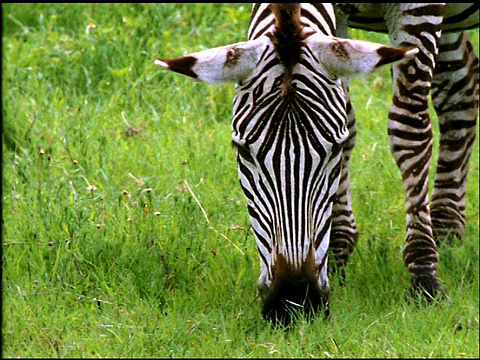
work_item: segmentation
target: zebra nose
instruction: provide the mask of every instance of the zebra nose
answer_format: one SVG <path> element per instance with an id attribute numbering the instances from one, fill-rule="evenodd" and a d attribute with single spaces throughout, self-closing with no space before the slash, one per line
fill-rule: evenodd
<path id="1" fill-rule="evenodd" d="M 273 284 L 274 288 L 269 290 L 269 295 L 263 305 L 263 314 L 264 318 L 275 326 L 280 325 L 288 328 L 294 319 L 301 313 L 306 320 L 311 320 L 317 312 L 322 311 L 327 319 L 329 316 L 329 306 L 328 308 L 329 293 L 328 288 L 321 289 L 316 282 L 313 285 L 308 279 L 302 278 L 280 284 Z"/>
<path id="2" fill-rule="evenodd" d="M 314 314 L 321 309 L 325 311 L 325 315 L 328 315 L 329 286 L 320 287 L 318 281 L 318 276 L 315 270 L 314 255 L 311 251 L 307 256 L 306 260 L 300 268 L 296 268 L 289 264 L 283 254 L 277 254 L 273 270 L 273 280 L 268 290 L 268 294 L 263 305 L 263 317 L 274 325 L 280 324 L 284 326 L 288 327 L 292 321 L 296 317 L 296 313 L 301 313 L 308 319 L 312 318 Z"/>

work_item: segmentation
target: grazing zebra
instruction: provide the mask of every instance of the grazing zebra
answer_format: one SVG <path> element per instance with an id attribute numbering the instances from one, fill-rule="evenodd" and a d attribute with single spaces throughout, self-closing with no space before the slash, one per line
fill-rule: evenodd
<path id="1" fill-rule="evenodd" d="M 393 64 L 393 102 L 388 118 L 388 134 L 392 154 L 402 174 L 406 196 L 407 231 L 404 252 L 404 261 L 410 272 L 413 290 L 421 292 L 429 300 L 442 291 L 435 273 L 438 259 L 437 243 L 453 237 L 465 238 L 465 209 L 467 178 L 470 157 L 474 142 L 478 112 L 479 61 L 465 30 L 479 27 L 479 4 L 452 4 L 370 3 L 343 4 L 336 3 L 337 32 L 339 36 L 348 37 L 347 27 L 388 33 L 392 46 L 409 47 L 418 47 L 419 53 L 414 57 Z M 428 196 L 428 175 L 432 152 L 432 131 L 428 108 L 428 97 L 430 93 L 439 120 L 440 136 L 439 156 L 431 203 Z M 331 246 L 339 268 L 344 269 L 347 258 L 355 246 L 355 238 L 351 236 L 332 236 Z M 349 110 L 349 125 L 353 130 L 355 121 L 352 106 L 346 105 Z M 340 189 L 348 189 L 348 184 L 341 184 Z M 352 212 L 348 220 L 354 225 Z M 334 223 L 332 233 L 336 232 Z"/>
<path id="2" fill-rule="evenodd" d="M 345 94 L 340 77 L 365 74 L 382 65 L 414 55 L 418 48 L 393 48 L 367 42 L 333 38 L 335 28 L 334 7 L 330 4 L 255 4 L 253 8 L 248 34 L 248 41 L 203 51 L 171 60 L 155 60 L 156 65 L 213 84 L 223 82 L 237 83 L 233 107 L 233 144 L 236 148 L 238 171 L 241 185 L 248 202 L 248 209 L 257 241 L 261 271 L 258 286 L 263 302 L 263 316 L 273 322 L 290 323 L 292 309 L 301 309 L 309 316 L 322 307 L 328 313 L 329 280 L 327 274 L 327 253 L 331 236 L 332 212 L 342 171 L 341 161 L 343 144 L 349 142 Z M 335 204 L 337 209 L 345 204 Z"/>

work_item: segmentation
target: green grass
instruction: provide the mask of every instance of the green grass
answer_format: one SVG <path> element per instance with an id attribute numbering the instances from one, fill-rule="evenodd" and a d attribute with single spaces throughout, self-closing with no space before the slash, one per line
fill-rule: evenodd
<path id="1" fill-rule="evenodd" d="M 169 57 L 245 39 L 251 5 L 101 4 L 3 4 L 3 54 L 2 273 L 3 277 L 2 340 L 3 357 L 443 357 L 479 357 L 478 139 L 475 145 L 468 188 L 467 241 L 442 248 L 438 273 L 451 299 L 424 308 L 405 298 L 410 278 L 401 258 L 405 224 L 403 184 L 389 151 L 386 126 L 391 90 L 388 68 L 352 83 L 353 102 L 357 112 L 359 136 L 352 160 L 353 199 L 361 238 L 347 270 L 348 285 L 340 288 L 334 279 L 330 319 L 316 318 L 310 322 L 299 321 L 290 332 L 271 328 L 261 318 L 256 283 L 259 273 L 258 255 L 236 169 L 234 150 L 230 147 L 230 128 L 233 85 L 210 87 L 154 67 L 156 57 Z M 354 37 L 388 43 L 383 35 L 353 32 Z M 478 54 L 478 32 L 471 33 Z M 98 26 L 85 33 L 89 22 Z"/>

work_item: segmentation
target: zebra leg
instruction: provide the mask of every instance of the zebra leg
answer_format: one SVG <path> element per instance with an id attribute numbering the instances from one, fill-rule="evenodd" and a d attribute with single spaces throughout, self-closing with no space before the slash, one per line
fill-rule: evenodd
<path id="1" fill-rule="evenodd" d="M 358 232 L 351 203 L 349 167 L 350 156 L 355 144 L 356 134 L 356 127 L 354 110 L 351 104 L 348 92 L 348 80 L 344 78 L 344 86 L 346 97 L 346 109 L 348 117 L 348 125 L 349 135 L 346 141 L 342 145 L 342 168 L 341 177 L 338 190 L 334 200 L 332 215 L 332 224 L 330 246 L 330 251 L 336 264 L 332 268 L 333 272 L 338 274 L 342 282 L 346 279 L 345 268 L 350 255 L 354 249 L 358 239 Z"/>
<path id="2" fill-rule="evenodd" d="M 335 262 L 329 268 L 333 274 L 339 275 L 340 281 L 343 283 L 346 277 L 345 268 L 350 255 L 353 251 L 356 245 L 358 238 L 358 232 L 351 203 L 349 168 L 350 156 L 355 144 L 356 134 L 356 129 L 355 114 L 350 100 L 349 91 L 349 78 L 342 79 L 345 96 L 349 136 L 342 145 L 342 168 L 341 177 L 337 194 L 334 199 L 332 214 L 332 223 L 330 244 L 329 248 Z M 337 36 L 345 38 L 348 38 L 347 16 L 336 6 Z"/>
<path id="3" fill-rule="evenodd" d="M 468 38 L 467 33 L 460 33 L 442 34 L 440 41 L 432 88 L 432 100 L 439 119 L 440 135 L 440 142 L 439 155 L 431 205 L 431 214 L 434 237 L 438 244 L 443 240 L 450 241 L 454 238 L 464 239 L 466 222 L 465 214 L 466 191 L 470 157 L 475 137 L 478 106 L 479 61 Z"/>
<path id="4" fill-rule="evenodd" d="M 388 118 L 388 134 L 392 154 L 401 172 L 406 196 L 406 243 L 403 254 L 405 263 L 411 275 L 412 289 L 430 300 L 438 294 L 441 288 L 436 275 L 438 256 L 437 248 L 433 236 L 428 193 L 428 175 L 432 152 L 432 131 L 428 108 L 428 98 L 433 77 L 434 57 L 437 52 L 437 44 L 440 33 L 441 15 L 429 17 L 428 27 L 424 18 L 426 13 L 408 8 L 411 4 L 388 4 L 389 8 L 386 14 L 386 20 L 392 45 L 397 46 L 417 46 L 420 51 L 415 57 L 399 62 L 392 67 L 393 89 L 393 102 Z"/>

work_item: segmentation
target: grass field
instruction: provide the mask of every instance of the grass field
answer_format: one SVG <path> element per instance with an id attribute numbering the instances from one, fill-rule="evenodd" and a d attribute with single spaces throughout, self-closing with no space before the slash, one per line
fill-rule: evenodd
<path id="1" fill-rule="evenodd" d="M 403 186 L 390 152 L 385 128 L 391 93 L 388 67 L 352 83 L 353 103 L 357 112 L 359 136 L 352 160 L 352 193 L 361 238 L 347 269 L 348 285 L 340 287 L 334 278 L 329 321 L 319 317 L 309 322 L 299 321 L 291 331 L 270 327 L 261 317 L 256 285 L 259 272 L 258 256 L 243 194 L 238 182 L 234 151 L 230 144 L 231 105 L 235 88 L 231 85 L 211 87 L 154 67 L 156 57 L 174 57 L 202 49 L 245 40 L 251 5 L 171 4 L 2 4 L 3 15 L 2 260 L 2 357 L 479 357 L 479 191 L 479 154 L 477 138 L 469 176 L 466 242 L 441 247 L 438 273 L 450 298 L 425 308 L 405 298 L 410 276 L 402 261 L 405 223 Z M 385 36 L 352 31 L 354 37 L 388 43 Z M 470 32 L 477 52 L 479 31 Z"/>

